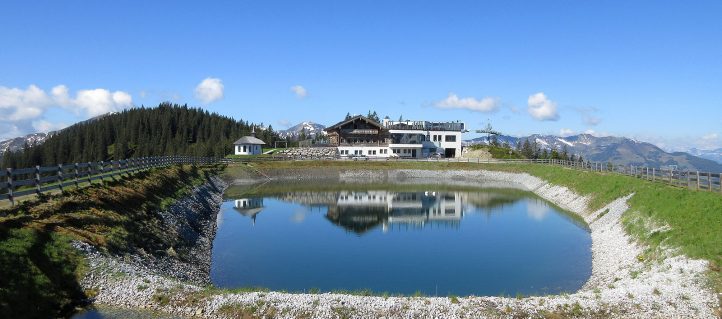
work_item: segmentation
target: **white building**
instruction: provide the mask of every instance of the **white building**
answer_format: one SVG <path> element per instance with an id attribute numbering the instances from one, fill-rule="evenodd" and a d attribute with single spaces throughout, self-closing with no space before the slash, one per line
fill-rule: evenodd
<path id="1" fill-rule="evenodd" d="M 331 145 L 335 145 L 338 149 L 338 154 L 342 157 L 359 157 L 382 158 L 394 157 L 407 158 L 424 158 L 436 155 L 449 158 L 461 157 L 462 135 L 466 130 L 465 124 L 461 122 L 398 121 L 384 119 L 381 124 L 363 116 L 354 116 L 325 129 Z"/>
<path id="2" fill-rule="evenodd" d="M 462 135 L 465 131 L 465 124 L 461 122 L 440 122 L 418 121 L 392 121 L 388 119 L 384 119 L 381 124 L 388 130 L 391 142 L 389 145 L 390 153 L 395 154 L 403 158 L 425 158 L 431 156 L 437 155 L 449 158 L 457 157 L 461 157 L 461 149 Z"/>
<path id="3" fill-rule="evenodd" d="M 256 139 L 255 129 L 251 132 L 251 136 L 245 136 L 234 142 L 234 155 L 257 155 L 262 153 L 262 145 L 265 145 L 265 142 L 257 138 Z"/>

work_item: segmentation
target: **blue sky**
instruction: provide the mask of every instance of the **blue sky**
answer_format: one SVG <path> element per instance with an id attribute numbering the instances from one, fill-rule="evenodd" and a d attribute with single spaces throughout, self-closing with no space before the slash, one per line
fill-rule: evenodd
<path id="1" fill-rule="evenodd" d="M 471 129 L 483 127 L 488 119 L 498 130 L 513 135 L 537 133 L 565 134 L 591 132 L 601 135 L 620 135 L 650 141 L 671 149 L 722 147 L 722 1 L 494 1 L 340 1 L 318 2 L 257 1 L 198 2 L 162 1 L 3 1 L 0 5 L 0 137 L 5 138 L 35 131 L 61 127 L 106 111 L 170 101 L 202 107 L 234 118 L 271 124 L 276 130 L 306 120 L 332 125 L 347 113 L 365 113 L 370 109 L 394 118 L 465 121 Z"/>

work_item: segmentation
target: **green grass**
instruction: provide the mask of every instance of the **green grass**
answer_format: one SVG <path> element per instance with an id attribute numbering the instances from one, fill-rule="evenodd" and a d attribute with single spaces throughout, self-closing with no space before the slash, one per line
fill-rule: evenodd
<path id="1" fill-rule="evenodd" d="M 497 146 L 485 145 L 472 145 L 469 149 L 474 150 L 485 149 L 491 154 L 493 158 L 498 159 L 521 159 L 526 158 L 515 150 L 501 147 Z"/>
<path id="2" fill-rule="evenodd" d="M 142 248 L 146 251 L 164 251 L 177 246 L 178 241 L 168 236 L 161 221 L 154 213 L 186 194 L 195 186 L 203 182 L 220 167 L 201 169 L 189 166 L 173 166 L 139 173 L 127 179 L 67 192 L 65 195 L 47 196 L 37 201 L 27 201 L 11 209 L 0 210 L 0 248 L 0 318 L 46 317 L 68 316 L 77 303 L 92 293 L 82 291 L 78 281 L 84 270 L 83 258 L 70 245 L 71 240 L 81 240 L 117 254 L 135 251 Z"/>
<path id="3" fill-rule="evenodd" d="M 30 228 L 20 229 L 6 229 L 0 229 L 0 318 L 39 317 L 43 314 L 66 315 L 71 312 L 75 303 L 85 297 L 85 293 L 78 284 L 78 280 L 82 275 L 85 268 L 82 257 L 70 245 L 70 236 Z"/>

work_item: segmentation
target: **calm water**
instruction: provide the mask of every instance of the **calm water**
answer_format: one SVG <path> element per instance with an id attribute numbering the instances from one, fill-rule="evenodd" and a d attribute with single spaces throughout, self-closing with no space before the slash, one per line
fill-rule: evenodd
<path id="1" fill-rule="evenodd" d="M 232 198 L 225 201 L 218 217 L 218 230 L 213 249 L 211 277 L 214 284 L 224 288 L 259 286 L 277 290 L 301 292 L 315 288 L 323 291 L 368 289 L 376 293 L 413 294 L 419 291 L 427 295 L 504 295 L 557 293 L 578 290 L 591 274 L 591 237 L 585 226 L 552 206 L 528 193 L 499 190 L 488 190 L 456 192 L 430 190 L 401 191 L 367 190 L 361 191 L 299 192 Z"/>

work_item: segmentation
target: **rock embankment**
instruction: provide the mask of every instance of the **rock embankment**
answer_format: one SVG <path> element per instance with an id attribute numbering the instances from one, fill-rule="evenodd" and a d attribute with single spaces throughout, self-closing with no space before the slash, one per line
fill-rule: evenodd
<path id="1" fill-rule="evenodd" d="M 296 148 L 291 148 L 280 150 L 273 155 L 295 158 L 323 158 L 336 157 L 337 153 L 337 148 L 333 147 L 300 147 Z"/>
<path id="2" fill-rule="evenodd" d="M 434 183 L 450 185 L 515 188 L 530 191 L 583 218 L 591 230 L 593 267 L 591 277 L 581 290 L 570 294 L 518 298 L 498 297 L 388 297 L 333 294 L 293 294 L 277 292 L 256 292 L 234 293 L 215 290 L 178 280 L 179 276 L 168 277 L 134 263 L 89 251 L 88 255 L 93 272 L 82 284 L 98 289 L 97 301 L 104 304 L 148 308 L 188 317 L 227 318 L 252 317 L 277 318 L 522 318 L 533 317 L 666 318 L 715 318 L 714 309 L 717 305 L 716 295 L 707 284 L 705 274 L 707 261 L 694 260 L 669 252 L 669 256 L 658 261 L 642 262 L 639 257 L 644 248 L 627 235 L 621 223 L 621 215 L 629 209 L 626 202 L 634 194 L 618 199 L 596 211 L 588 210 L 588 197 L 581 196 L 564 187 L 553 185 L 531 175 L 485 171 L 440 171 L 400 170 L 378 171 L 351 170 L 338 173 L 338 181 L 350 183 L 370 180 L 425 184 Z M 288 178 L 298 179 L 304 176 L 289 176 Z"/>
<path id="3" fill-rule="evenodd" d="M 136 253 L 131 253 L 120 256 L 106 256 L 110 259 L 117 259 L 124 266 L 100 267 L 102 269 L 116 270 L 122 273 L 133 273 L 129 269 L 145 274 L 146 273 L 176 279 L 193 284 L 206 285 L 210 283 L 211 250 L 216 231 L 216 217 L 222 202 L 222 196 L 227 184 L 219 178 L 211 177 L 208 182 L 195 188 L 187 195 L 156 214 L 161 219 L 163 233 L 158 235 L 165 238 L 174 244 L 165 251 L 147 252 L 142 249 L 135 249 Z M 87 254 L 90 260 L 100 260 L 102 256 L 95 248 L 83 243 L 75 243 L 76 247 Z M 83 282 L 94 289 L 94 280 Z M 96 279 L 93 274 L 91 270 L 91 279 Z"/>

